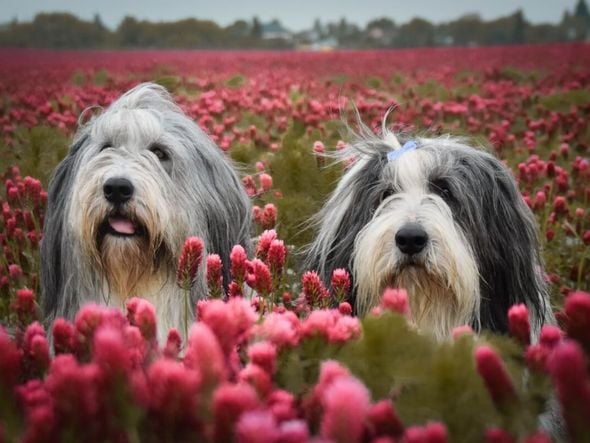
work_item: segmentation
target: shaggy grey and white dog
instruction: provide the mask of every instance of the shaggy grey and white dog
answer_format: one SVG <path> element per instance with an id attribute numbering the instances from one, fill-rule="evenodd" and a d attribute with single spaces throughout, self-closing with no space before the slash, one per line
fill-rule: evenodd
<path id="1" fill-rule="evenodd" d="M 353 279 L 352 302 L 356 313 L 362 315 L 378 304 L 384 287 L 402 287 L 408 290 L 413 322 L 421 329 L 431 332 L 440 339 L 448 338 L 453 327 L 468 324 L 478 331 L 482 328 L 505 333 L 508 328 L 507 311 L 515 303 L 525 303 L 530 310 L 533 335 L 537 335 L 542 324 L 552 318 L 543 276 L 534 217 L 522 198 L 509 169 L 492 155 L 469 146 L 462 140 L 449 137 L 407 139 L 400 142 L 394 134 L 384 129 L 381 136 L 375 136 L 365 128 L 360 140 L 342 153 L 343 158 L 355 159 L 318 216 L 319 232 L 308 252 L 307 267 L 318 271 L 327 284 L 335 268 L 350 268 Z"/>
<path id="2" fill-rule="evenodd" d="M 156 308 L 161 338 L 173 326 L 180 327 L 183 316 L 182 294 L 175 281 L 177 260 L 187 236 L 200 236 L 205 243 L 203 257 L 208 253 L 218 253 L 225 264 L 229 263 L 229 254 L 234 244 L 249 245 L 250 202 L 232 166 L 212 140 L 181 111 L 164 88 L 154 84 L 142 84 L 127 92 L 102 113 L 80 128 L 68 155 L 57 168 L 51 180 L 41 253 L 42 262 L 41 277 L 45 313 L 49 320 L 57 316 L 72 318 L 82 303 L 92 301 L 102 304 L 122 307 L 128 297 L 137 295 L 149 299 Z M 202 265 L 191 292 L 191 302 L 207 294 Z M 225 282 L 229 281 L 229 265 L 224 268 Z"/>

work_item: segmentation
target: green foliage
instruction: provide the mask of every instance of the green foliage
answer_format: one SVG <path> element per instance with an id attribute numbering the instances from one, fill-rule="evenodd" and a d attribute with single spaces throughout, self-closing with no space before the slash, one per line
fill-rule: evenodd
<path id="1" fill-rule="evenodd" d="M 474 85 L 463 85 L 456 87 L 453 91 L 453 98 L 456 100 L 463 100 L 474 94 L 477 94 L 479 91 L 479 87 L 478 87 Z"/>
<path id="2" fill-rule="evenodd" d="M 362 320 L 363 334 L 361 338 L 343 345 L 327 344 L 318 338 L 306 340 L 297 347 L 283 352 L 280 357 L 277 378 L 279 385 L 297 394 L 305 393 L 317 380 L 321 361 L 328 359 L 333 359 L 341 362 L 369 388 L 373 400 L 392 398 L 403 422 L 408 425 L 424 423 L 431 420 L 440 420 L 446 424 L 452 441 L 481 442 L 485 431 L 490 426 L 502 426 L 521 438 L 537 428 L 536 418 L 549 395 L 549 382 L 545 376 L 527 373 L 522 358 L 522 349 L 513 341 L 504 337 L 493 337 L 477 338 L 471 335 L 464 336 L 453 342 L 438 342 L 431 337 L 417 333 L 400 314 L 388 312 L 378 316 L 369 316 Z M 476 346 L 485 343 L 493 345 L 501 354 L 507 365 L 519 398 L 512 404 L 500 408 L 495 406 L 475 366 L 474 353 Z"/>
<path id="3" fill-rule="evenodd" d="M 515 83 L 522 84 L 534 81 L 540 77 L 539 72 L 535 71 L 525 71 L 512 66 L 506 66 L 499 70 L 499 77 L 504 79 L 513 81 Z"/>
<path id="4" fill-rule="evenodd" d="M 391 83 L 398 86 L 403 84 L 405 83 L 405 79 L 403 75 L 399 73 L 397 73 L 393 75 L 391 79 Z"/>
<path id="5" fill-rule="evenodd" d="M 462 83 L 470 79 L 475 79 L 480 80 L 482 76 L 480 72 L 475 71 L 471 70 L 460 70 L 455 73 L 454 77 L 457 83 Z"/>
<path id="6" fill-rule="evenodd" d="M 349 77 L 347 75 L 343 74 L 339 74 L 337 75 L 333 75 L 328 78 L 330 82 L 338 85 L 342 85 L 349 81 Z"/>
<path id="7" fill-rule="evenodd" d="M 388 313 L 381 317 L 366 317 L 363 321 L 363 335 L 362 339 L 352 343 L 343 351 L 339 359 L 348 366 L 355 375 L 365 381 L 374 398 L 383 398 L 399 390 L 403 387 L 410 388 L 423 377 L 425 367 L 416 372 L 416 355 L 423 359 L 425 365 L 431 365 L 435 346 L 434 341 L 425 335 L 420 335 L 411 331 L 406 321 L 401 316 Z"/>
<path id="8" fill-rule="evenodd" d="M 233 88 L 238 88 L 244 85 L 246 81 L 246 77 L 240 74 L 235 74 L 237 75 L 232 76 L 226 83 L 228 87 Z"/>
<path id="9" fill-rule="evenodd" d="M 86 75 L 82 72 L 78 70 L 76 71 L 75 71 L 72 77 L 72 83 L 76 86 L 81 87 L 85 85 L 86 81 Z"/>
<path id="10" fill-rule="evenodd" d="M 245 129 L 252 125 L 257 127 L 260 131 L 267 126 L 267 123 L 263 116 L 257 114 L 250 111 L 244 111 L 239 122 L 237 126 L 241 129 Z"/>
<path id="11" fill-rule="evenodd" d="M 178 90 L 182 83 L 182 79 L 178 76 L 172 75 L 165 75 L 156 79 L 155 82 L 160 85 L 167 89 L 170 93 L 174 93 Z"/>
<path id="12" fill-rule="evenodd" d="M 308 391 L 317 381 L 321 362 L 330 359 L 335 359 L 343 347 L 327 343 L 318 337 L 305 340 L 301 343 L 296 348 L 285 351 L 280 355 L 276 377 L 277 384 L 282 388 L 297 395 L 301 395 Z"/>
<path id="13" fill-rule="evenodd" d="M 416 86 L 414 91 L 420 96 L 441 101 L 445 101 L 449 100 L 450 96 L 449 89 L 441 84 L 434 80 L 429 80 L 425 82 Z"/>
<path id="14" fill-rule="evenodd" d="M 249 144 L 251 145 L 237 145 L 230 150 L 229 154 L 232 160 L 238 164 L 240 168 L 244 169 L 249 166 L 259 158 L 260 154 L 260 149 L 257 149 L 256 146 Z"/>
<path id="15" fill-rule="evenodd" d="M 381 78 L 372 76 L 374 77 L 369 77 L 366 81 L 367 86 L 371 88 L 376 89 L 380 88 L 382 85 L 383 81 Z"/>
<path id="16" fill-rule="evenodd" d="M 559 112 L 567 112 L 574 106 L 585 106 L 590 104 L 590 91 L 583 89 L 577 89 L 564 92 L 560 92 L 550 95 L 541 97 L 540 102 L 544 107 L 552 111 Z"/>
<path id="17" fill-rule="evenodd" d="M 101 69 L 97 71 L 93 74 L 92 80 L 93 84 L 97 85 L 98 86 L 104 86 L 108 83 L 109 79 L 109 72 L 105 69 Z"/>
<path id="18" fill-rule="evenodd" d="M 70 142 L 69 138 L 59 130 L 55 128 L 47 126 L 36 126 L 30 129 L 19 127 L 16 131 L 14 139 L 14 146 L 9 146 L 0 142 L 0 157 L 4 165 L 3 169 L 10 165 L 15 165 L 19 167 L 23 176 L 31 176 L 40 179 L 46 187 L 47 186 L 50 175 L 59 162 L 64 158 L 67 153 Z"/>
<path id="19" fill-rule="evenodd" d="M 305 96 L 301 91 L 300 89 L 292 88 L 289 92 L 289 98 L 292 103 L 296 103 L 304 98 Z"/>

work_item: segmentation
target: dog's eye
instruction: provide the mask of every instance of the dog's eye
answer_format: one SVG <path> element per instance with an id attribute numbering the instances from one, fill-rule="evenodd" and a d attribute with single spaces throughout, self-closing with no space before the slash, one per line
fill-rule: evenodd
<path id="1" fill-rule="evenodd" d="M 113 146 L 111 142 L 104 142 L 100 147 L 100 152 L 104 151 L 104 150 L 109 148 L 113 148 Z"/>
<path id="2" fill-rule="evenodd" d="M 389 187 L 382 189 L 379 194 L 374 194 L 376 198 L 373 198 L 373 203 L 372 212 L 375 212 L 379 206 L 380 206 L 383 201 L 395 193 L 393 188 Z"/>
<path id="3" fill-rule="evenodd" d="M 169 156 L 163 148 L 159 146 L 152 146 L 150 149 L 151 152 L 155 154 L 158 159 L 162 162 L 169 160 Z"/>
<path id="4" fill-rule="evenodd" d="M 439 196 L 444 200 L 447 201 L 453 198 L 453 195 L 448 182 L 443 179 L 438 179 L 431 182 L 431 191 Z"/>
<path id="5" fill-rule="evenodd" d="M 388 198 L 389 197 L 394 194 L 394 192 L 393 188 L 389 187 L 382 191 L 380 199 L 381 202 Z"/>

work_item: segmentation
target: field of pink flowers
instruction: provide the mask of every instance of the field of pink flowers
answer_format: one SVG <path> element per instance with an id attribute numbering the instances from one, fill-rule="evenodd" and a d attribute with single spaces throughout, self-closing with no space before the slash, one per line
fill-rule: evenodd
<path id="1" fill-rule="evenodd" d="M 71 52 L 0 50 L 0 206 L 0 441 L 193 441 L 292 442 L 309 441 L 442 442 L 447 441 L 550 442 L 539 421 L 554 391 L 569 441 L 587 441 L 590 435 L 590 154 L 590 45 L 554 45 L 546 46 L 319 53 L 239 52 Z M 364 319 L 353 317 L 347 299 L 350 283 L 346 270 L 335 271 L 329 291 L 312 270 L 300 269 L 296 252 L 314 233 L 302 225 L 317 211 L 342 171 L 339 166 L 327 166 L 321 154 L 341 147 L 347 141 L 341 119 L 347 120 L 354 103 L 367 125 L 378 128 L 387 109 L 396 106 L 390 117 L 391 126 L 410 131 L 464 135 L 485 143 L 513 168 L 524 198 L 538 217 L 547 276 L 559 325 L 544 327 L 539 342 L 530 344 L 527 308 L 515 305 L 509 313 L 511 337 L 475 336 L 466 327 L 454 331 L 454 342 L 438 343 L 408 326 L 408 299 L 403 289 L 386 290 L 380 306 Z M 199 238 L 188 238 L 178 268 L 179 285 L 184 286 L 198 266 L 206 267 L 209 299 L 196 305 L 197 317 L 184 344 L 179 331 L 171 330 L 166 343 L 157 343 L 154 308 L 140 298 L 129 298 L 126 312 L 86 305 L 75 318 L 44 325 L 39 313 L 39 248 L 50 173 L 65 153 L 83 109 L 107 105 L 128 88 L 146 79 L 166 86 L 181 106 L 243 169 L 243 182 L 253 201 L 257 241 L 253 258 L 236 246 L 232 252 L 229 294 L 224 294 L 218 256 L 201 257 Z M 258 292 L 251 301 L 239 297 L 245 283 Z"/>

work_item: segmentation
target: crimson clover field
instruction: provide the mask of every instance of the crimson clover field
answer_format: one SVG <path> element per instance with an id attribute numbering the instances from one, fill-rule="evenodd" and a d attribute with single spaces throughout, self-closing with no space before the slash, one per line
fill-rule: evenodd
<path id="1" fill-rule="evenodd" d="M 0 206 L 0 441 L 240 441 L 244 442 L 365 441 L 441 442 L 445 441 L 546 442 L 550 433 L 539 420 L 553 391 L 561 407 L 557 412 L 569 441 L 590 441 L 590 126 L 590 45 L 589 44 L 318 53 L 279 52 L 151 51 L 123 52 L 0 50 Z M 538 218 L 546 275 L 559 325 L 545 326 L 538 343 L 528 343 L 528 314 L 522 306 L 510 310 L 511 338 L 458 330 L 452 343 L 439 343 L 408 326 L 408 297 L 403 289 L 386 290 L 380 307 L 363 320 L 352 316 L 346 298 L 350 288 L 346 271 L 335 272 L 330 290 L 324 287 L 312 270 L 301 269 L 298 252 L 314 235 L 307 222 L 317 212 L 343 170 L 321 156 L 349 142 L 343 121 L 351 121 L 353 105 L 369 127 L 377 128 L 390 107 L 389 123 L 394 129 L 427 134 L 452 133 L 485 145 L 512 168 L 524 198 Z M 252 199 L 257 241 L 253 258 L 234 248 L 231 265 L 234 289 L 248 282 L 259 294 L 251 301 L 223 293 L 217 257 L 200 257 L 197 238 L 186 243 L 185 259 L 208 269 L 209 301 L 199 302 L 186 344 L 174 329 L 165 343 L 157 343 L 154 308 L 139 298 L 129 298 L 125 312 L 94 306 L 83 307 L 76 318 L 45 325 L 40 313 L 39 252 L 49 176 L 66 152 L 84 109 L 106 105 L 140 81 L 154 81 L 166 87 L 185 112 L 239 165 L 245 188 Z"/>

